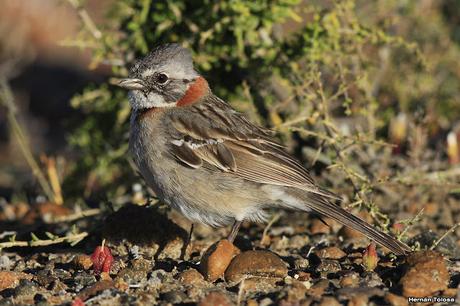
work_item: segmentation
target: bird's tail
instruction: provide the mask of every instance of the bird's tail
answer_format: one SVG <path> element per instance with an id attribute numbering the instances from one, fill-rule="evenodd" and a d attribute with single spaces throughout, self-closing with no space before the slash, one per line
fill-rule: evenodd
<path id="1" fill-rule="evenodd" d="M 363 234 L 374 241 L 378 244 L 388 249 L 398 255 L 404 255 L 411 252 L 411 248 L 405 244 L 385 233 L 376 229 L 372 226 L 344 209 L 340 206 L 330 202 L 329 200 L 320 195 L 312 193 L 309 193 L 305 210 L 311 210 L 316 213 L 323 216 L 328 217 Z"/>

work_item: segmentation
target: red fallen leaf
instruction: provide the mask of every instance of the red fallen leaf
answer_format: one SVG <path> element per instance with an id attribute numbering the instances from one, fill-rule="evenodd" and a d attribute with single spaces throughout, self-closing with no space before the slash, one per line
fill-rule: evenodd
<path id="1" fill-rule="evenodd" d="M 72 301 L 72 302 L 71 306 L 85 306 L 85 304 L 83 300 L 78 297 L 76 298 Z"/>
<path id="2" fill-rule="evenodd" d="M 367 271 L 373 271 L 376 267 L 378 263 L 379 259 L 376 250 L 376 246 L 374 242 L 372 242 L 366 249 L 363 254 L 362 262 L 364 267 Z"/>
<path id="3" fill-rule="evenodd" d="M 100 274 L 102 272 L 109 272 L 114 259 L 109 248 L 103 244 L 106 241 L 103 241 L 102 245 L 97 247 L 91 256 L 91 259 L 93 263 L 93 267 L 94 271 L 96 274 Z"/>

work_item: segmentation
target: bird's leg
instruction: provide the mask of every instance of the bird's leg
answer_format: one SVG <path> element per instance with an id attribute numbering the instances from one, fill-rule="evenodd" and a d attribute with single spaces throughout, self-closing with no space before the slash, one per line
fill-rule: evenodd
<path id="1" fill-rule="evenodd" d="M 238 221 L 236 219 L 233 225 L 230 233 L 227 239 L 228 240 L 233 243 L 234 239 L 235 239 L 241 225 L 242 221 Z"/>
<path id="2" fill-rule="evenodd" d="M 186 241 L 184 241 L 183 247 L 182 247 L 180 259 L 184 260 L 185 258 L 186 253 L 187 249 L 191 242 L 193 232 L 194 228 L 194 223 L 192 223 Z"/>

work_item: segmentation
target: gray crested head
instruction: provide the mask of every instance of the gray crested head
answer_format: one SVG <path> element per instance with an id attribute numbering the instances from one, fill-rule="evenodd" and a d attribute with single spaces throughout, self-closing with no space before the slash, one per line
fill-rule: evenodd
<path id="1" fill-rule="evenodd" d="M 157 107 L 172 107 L 186 92 L 189 86 L 199 75 L 194 69 L 191 51 L 182 47 L 178 44 L 166 44 L 155 47 L 148 55 L 134 63 L 129 72 L 129 78 L 122 80 L 118 85 L 126 89 L 130 90 L 128 97 L 132 108 L 136 110 Z"/>

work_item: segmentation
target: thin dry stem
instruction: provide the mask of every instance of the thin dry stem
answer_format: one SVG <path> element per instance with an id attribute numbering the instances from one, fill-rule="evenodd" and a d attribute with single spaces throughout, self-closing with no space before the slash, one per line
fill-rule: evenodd
<path id="1" fill-rule="evenodd" d="M 14 241 L 4 242 L 0 243 L 0 250 L 4 248 L 19 247 L 33 247 L 46 246 L 63 243 L 64 242 L 69 242 L 76 243 L 88 236 L 88 232 L 83 232 L 78 234 L 73 234 L 53 239 L 43 240 L 21 241 Z"/>
<path id="2" fill-rule="evenodd" d="M 38 182 L 46 196 L 51 200 L 56 200 L 55 194 L 54 194 L 50 185 L 46 178 L 45 174 L 42 171 L 37 162 L 34 158 L 30 147 L 26 137 L 21 126 L 16 118 L 15 113 L 16 111 L 13 98 L 12 92 L 7 81 L 3 77 L 0 80 L 0 99 L 2 103 L 6 107 L 8 111 L 7 120 L 10 127 L 17 141 L 27 163 L 32 170 L 33 175 L 36 177 Z"/>

